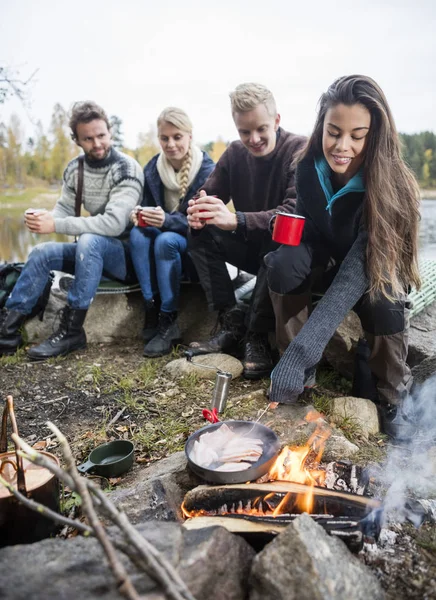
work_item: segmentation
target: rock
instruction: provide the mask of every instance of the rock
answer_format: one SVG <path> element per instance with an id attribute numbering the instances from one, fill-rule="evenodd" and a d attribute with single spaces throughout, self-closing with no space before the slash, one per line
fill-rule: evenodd
<path id="1" fill-rule="evenodd" d="M 326 420 L 320 416 L 315 420 L 306 421 L 306 416 L 310 413 L 316 412 L 313 406 L 296 404 L 292 405 L 287 405 L 281 404 L 277 409 L 267 412 L 262 421 L 266 425 L 274 430 L 278 435 L 283 444 L 296 445 L 304 445 L 317 428 L 318 424 L 332 429 L 330 435 L 326 441 L 322 461 L 327 462 L 343 459 L 347 459 L 351 457 L 359 450 L 358 446 L 348 441 L 342 432 L 338 429 L 330 427 Z"/>
<path id="2" fill-rule="evenodd" d="M 350 553 L 342 541 L 330 536 L 306 513 L 297 517 L 289 527 L 269 544 L 254 559 L 249 581 L 250 589 L 249 600 L 368 600 L 383 600 L 384 594 L 377 579 L 366 566 Z"/>
<path id="3" fill-rule="evenodd" d="M 99 598 L 106 600 L 118 600 L 120 596 L 102 550 L 97 540 L 79 537 L 70 540 L 48 539 L 37 544 L 6 547 L 0 550 L 0 597 L 10 600 L 60 598 L 64 600 L 92 600 Z M 246 583 L 255 551 L 241 538 L 234 536 L 222 527 L 206 528 L 200 531 L 185 531 L 179 524 L 153 522 L 137 528 L 141 534 L 171 562 L 197 600 L 238 600 L 245 596 Z M 165 598 L 163 591 L 145 573 L 141 573 L 120 553 L 121 560 L 126 567 L 139 594 L 147 598 Z"/>
<path id="4" fill-rule="evenodd" d="M 409 343 L 408 362 L 409 366 L 414 367 L 426 359 L 436 355 L 436 302 L 434 302 L 417 315 L 411 319 L 409 334 Z"/>
<path id="5" fill-rule="evenodd" d="M 351 458 L 359 449 L 357 445 L 349 441 L 339 429 L 334 428 L 326 442 L 322 459 L 323 462 L 328 462 Z"/>
<path id="6" fill-rule="evenodd" d="M 429 379 L 436 374 L 436 356 L 432 356 L 427 358 L 417 365 L 412 368 L 412 373 L 414 382 L 414 386 L 420 386 L 426 382 Z"/>
<path id="7" fill-rule="evenodd" d="M 324 357 L 333 368 L 346 378 L 352 379 L 354 370 L 354 351 L 358 340 L 362 335 L 362 328 L 357 314 L 351 311 L 345 318 L 329 342 L 324 352 Z"/>
<path id="8" fill-rule="evenodd" d="M 358 426 L 360 434 L 367 440 L 370 434 L 374 434 L 379 433 L 380 429 L 377 409 L 374 403 L 368 399 L 349 397 L 341 397 L 333 399 L 331 408 L 333 421 L 340 423 L 340 420 L 347 419 Z"/>
<path id="9" fill-rule="evenodd" d="M 185 492 L 203 482 L 187 468 L 187 462 L 184 452 L 178 452 L 138 472 L 136 479 L 124 488 L 119 488 L 110 493 L 110 498 L 119 509 L 126 513 L 131 523 L 141 523 L 152 520 L 173 521 L 181 519 L 181 506 Z"/>
<path id="10" fill-rule="evenodd" d="M 243 371 L 243 366 L 241 362 L 232 356 L 220 353 L 211 353 L 211 354 L 196 356 L 193 359 L 196 364 L 184 358 L 177 359 L 172 361 L 165 366 L 165 369 L 171 377 L 176 378 L 188 374 L 195 374 L 198 378 L 215 380 L 217 370 L 228 372 L 232 374 L 232 379 L 240 377 Z M 198 364 L 203 364 L 207 366 L 213 367 L 214 370 L 198 366 Z"/>
<path id="11" fill-rule="evenodd" d="M 89 309 L 85 323 L 85 329 L 89 343 L 113 342 L 120 339 L 137 339 L 141 338 L 144 316 L 144 303 L 140 291 L 126 294 L 121 293 L 113 294 L 97 294 Z M 207 339 L 216 319 L 213 313 L 208 312 L 207 305 L 203 290 L 199 284 L 186 283 L 181 288 L 179 322 L 185 344 L 200 339 Z M 63 273 L 55 272 L 55 277 L 48 302 L 42 322 L 35 318 L 28 322 L 25 327 L 29 342 L 40 342 L 52 334 L 59 322 L 59 311 L 67 303 L 67 285 L 63 285 L 72 277 Z"/>

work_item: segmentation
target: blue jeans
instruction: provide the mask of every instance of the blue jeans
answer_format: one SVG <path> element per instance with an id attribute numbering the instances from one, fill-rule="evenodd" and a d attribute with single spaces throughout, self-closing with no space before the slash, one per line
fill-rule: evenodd
<path id="1" fill-rule="evenodd" d="M 29 314 L 43 291 L 48 280 L 50 271 L 57 270 L 76 275 L 68 293 L 67 302 L 72 309 L 88 309 L 95 295 L 104 270 L 105 275 L 125 282 L 127 275 L 127 246 L 115 238 L 86 233 L 81 235 L 76 243 L 68 243 L 50 242 L 39 244 L 33 249 L 13 290 L 6 303 L 6 308 L 17 311 L 23 314 Z"/>
<path id="2" fill-rule="evenodd" d="M 159 228 L 150 227 L 134 227 L 130 234 L 130 249 L 132 259 L 141 288 L 144 299 L 149 302 L 159 292 L 161 299 L 161 311 L 166 312 L 173 312 L 178 310 L 182 272 L 182 255 L 187 251 L 187 239 L 180 234 L 170 231 L 162 232 Z"/>

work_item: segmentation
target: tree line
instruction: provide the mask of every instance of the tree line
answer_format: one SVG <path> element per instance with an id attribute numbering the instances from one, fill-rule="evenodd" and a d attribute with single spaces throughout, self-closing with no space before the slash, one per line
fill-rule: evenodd
<path id="1" fill-rule="evenodd" d="M 44 130 L 41 122 L 37 123 L 32 136 L 25 138 L 24 129 L 17 115 L 12 115 L 7 124 L 0 121 L 0 187 L 34 185 L 40 183 L 59 184 L 66 164 L 78 153 L 77 147 L 71 139 L 68 124 L 68 113 L 58 102 L 54 107 L 48 132 Z M 427 131 L 414 134 L 400 134 L 403 145 L 403 154 L 406 161 L 413 171 L 422 188 L 436 188 L 436 135 L 432 132 Z M 114 145 L 136 159 L 142 167 L 159 151 L 154 127 L 138 134 L 135 148 L 125 147 L 121 119 L 114 115 L 110 118 Z M 217 161 L 226 148 L 226 144 L 221 138 L 204 145 L 203 149 L 209 153 L 213 160 Z"/>

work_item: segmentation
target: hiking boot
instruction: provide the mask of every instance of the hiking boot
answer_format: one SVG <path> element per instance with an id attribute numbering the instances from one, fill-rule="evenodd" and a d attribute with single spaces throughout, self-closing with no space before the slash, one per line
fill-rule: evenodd
<path id="1" fill-rule="evenodd" d="M 400 442 L 409 442 L 413 440 L 417 433 L 418 429 L 414 415 L 411 411 L 407 411 L 400 405 L 384 404 L 377 406 L 379 413 L 381 431 L 394 440 Z"/>
<path id="2" fill-rule="evenodd" d="M 147 343 L 149 341 L 157 334 L 158 330 L 159 307 L 156 300 L 153 299 L 145 302 L 145 316 L 144 325 L 142 333 L 143 341 Z"/>
<path id="3" fill-rule="evenodd" d="M 244 334 L 245 328 L 244 324 L 245 314 L 241 309 L 235 307 L 227 311 L 220 311 L 215 327 L 211 332 L 211 336 L 209 340 L 204 342 L 192 342 L 189 346 L 189 355 L 194 356 L 204 354 L 236 351 L 241 344 Z"/>
<path id="4" fill-rule="evenodd" d="M 246 337 L 243 364 L 244 369 L 243 374 L 244 378 L 249 379 L 259 379 L 269 376 L 274 366 L 271 349 L 268 339 L 268 333 L 261 333 L 249 332 Z"/>
<path id="5" fill-rule="evenodd" d="M 29 316 L 13 310 L 8 310 L 1 326 L 0 331 L 0 356 L 5 355 L 10 355 L 15 353 L 19 347 L 23 345 L 23 340 L 20 331 L 20 329 L 28 317 Z"/>
<path id="6" fill-rule="evenodd" d="M 173 347 L 181 342 L 181 333 L 176 320 L 177 318 L 177 312 L 167 313 L 160 311 L 157 334 L 145 345 L 143 355 L 146 357 L 159 357 L 170 353 Z"/>
<path id="7" fill-rule="evenodd" d="M 60 322 L 58 330 L 42 343 L 29 349 L 27 354 L 30 359 L 35 360 L 45 360 L 54 357 L 67 355 L 69 353 L 86 347 L 86 335 L 83 326 L 88 309 L 73 309 L 66 305 L 62 310 Z"/>

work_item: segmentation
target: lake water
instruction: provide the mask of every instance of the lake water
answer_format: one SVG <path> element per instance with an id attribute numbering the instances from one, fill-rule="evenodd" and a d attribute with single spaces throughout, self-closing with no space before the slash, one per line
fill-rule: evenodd
<path id="1" fill-rule="evenodd" d="M 25 261 L 29 253 L 34 246 L 39 243 L 50 240 L 63 241 L 72 241 L 73 238 L 56 234 L 48 235 L 39 235 L 30 233 L 24 225 L 22 213 L 18 214 L 14 211 L 10 211 L 6 205 L 0 205 L 0 262 L 21 262 Z M 426 199 L 422 199 L 421 211 L 422 217 L 420 227 L 420 255 L 424 258 L 436 260 L 436 200 Z"/>

